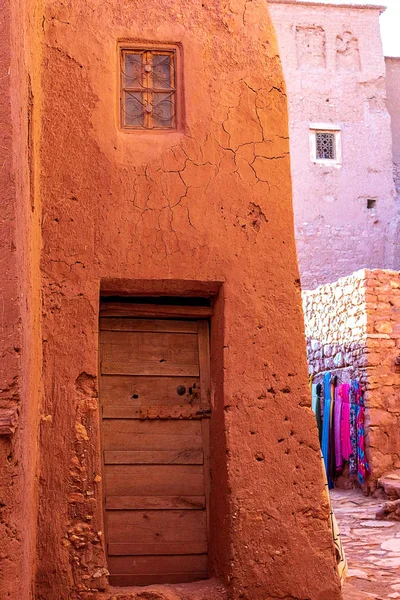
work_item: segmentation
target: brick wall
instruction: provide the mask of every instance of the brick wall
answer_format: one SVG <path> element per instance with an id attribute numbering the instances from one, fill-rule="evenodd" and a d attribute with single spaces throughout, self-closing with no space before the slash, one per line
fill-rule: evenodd
<path id="1" fill-rule="evenodd" d="M 360 270 L 350 276 L 320 287 L 315 290 L 303 292 L 303 298 L 309 371 L 317 382 L 325 371 L 336 371 L 344 382 L 352 377 L 359 379 L 365 391 L 368 459 L 371 467 L 370 490 L 374 489 L 376 479 L 385 472 L 400 467 L 400 367 L 396 366 L 396 359 L 400 354 L 400 275 L 398 271 L 380 270 Z"/>

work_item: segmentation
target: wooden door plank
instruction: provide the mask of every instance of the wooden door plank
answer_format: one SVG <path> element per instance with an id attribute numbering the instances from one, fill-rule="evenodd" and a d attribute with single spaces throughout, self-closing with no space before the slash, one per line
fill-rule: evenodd
<path id="1" fill-rule="evenodd" d="M 198 321 L 198 350 L 200 373 L 201 404 L 208 405 L 210 404 L 210 361 L 209 336 L 209 325 L 207 321 Z"/>
<path id="2" fill-rule="evenodd" d="M 197 554 L 205 554 L 208 550 L 207 542 L 170 542 L 166 543 L 160 542 L 145 544 L 120 543 L 108 544 L 107 551 L 109 556 L 123 556 L 128 555 L 132 556 L 149 555 L 157 556 L 158 555 L 181 555 L 186 553 L 194 555 Z"/>
<path id="3" fill-rule="evenodd" d="M 176 496 L 180 495 L 187 496 L 196 496 L 204 494 L 204 474 L 202 466 L 194 465 L 105 465 L 104 470 L 105 495 L 132 496 L 138 495 L 149 496 Z"/>
<path id="4" fill-rule="evenodd" d="M 105 504 L 107 510 L 192 510 L 201 510 L 205 508 L 206 504 L 205 496 L 117 496 L 111 495 L 105 497 Z"/>
<path id="5" fill-rule="evenodd" d="M 198 321 L 198 336 L 199 354 L 200 374 L 201 404 L 210 404 L 211 400 L 210 359 L 209 332 L 209 325 L 207 321 Z M 203 447 L 204 457 L 204 475 L 206 504 L 207 526 L 207 534 L 209 530 L 209 515 L 210 493 L 210 421 L 203 419 L 202 424 Z"/>
<path id="6" fill-rule="evenodd" d="M 100 302 L 100 317 L 135 317 L 158 318 L 208 318 L 212 316 L 213 312 L 212 307 L 194 306 L 169 306 L 146 304 L 141 304 L 110 302 Z"/>
<path id="7" fill-rule="evenodd" d="M 125 405 L 119 406 L 104 406 L 102 410 L 102 415 L 103 419 L 189 419 L 194 419 L 209 418 L 211 413 L 209 406 L 197 405 L 193 406 L 186 404 L 181 405 L 157 406 L 129 407 Z"/>
<path id="8" fill-rule="evenodd" d="M 106 510 L 106 524 L 108 535 L 108 543 L 145 543 L 164 542 L 207 542 L 206 533 L 206 516 L 204 511 L 192 510 L 128 511 L 122 511 Z"/>
<path id="9" fill-rule="evenodd" d="M 143 465 L 147 464 L 158 465 L 203 465 L 203 452 L 200 450 L 185 450 L 173 451 L 170 450 L 166 451 L 104 451 L 104 464 L 108 465 L 115 464 L 123 464 L 127 465 L 134 464 Z"/>
<path id="10" fill-rule="evenodd" d="M 194 377 L 199 377 L 199 368 L 197 364 L 186 364 L 170 363 L 163 359 L 165 361 L 143 363 L 145 362 L 135 362 L 131 361 L 128 365 L 125 361 L 109 360 L 106 364 L 102 362 L 101 371 L 102 374 L 126 375 L 135 376 L 171 376 Z"/>
<path id="11" fill-rule="evenodd" d="M 165 319 L 161 320 L 149 319 L 112 318 L 111 318 L 102 317 L 104 318 L 100 318 L 100 331 L 130 331 L 153 332 L 162 332 L 169 333 L 173 332 L 186 333 L 198 333 L 197 321 L 182 321 Z"/>
<path id="12" fill-rule="evenodd" d="M 130 586 L 145 586 L 155 584 L 167 584 L 188 583 L 203 580 L 208 578 L 208 572 L 200 572 L 198 573 L 164 574 L 157 573 L 150 575 L 139 574 L 131 575 L 123 575 L 125 574 L 115 575 L 111 574 L 109 579 L 110 585 L 115 586 L 127 587 Z"/>
<path id="13" fill-rule="evenodd" d="M 147 575 L 159 573 L 178 574 L 198 572 L 207 572 L 207 555 L 203 554 L 185 555 L 168 555 L 164 556 L 160 555 L 154 556 L 144 555 L 128 556 L 110 556 L 108 562 L 108 568 L 114 575 L 132 573 L 139 573 L 142 575 Z"/>
<path id="14" fill-rule="evenodd" d="M 101 350 L 101 373 L 132 374 L 154 374 L 154 371 L 163 373 L 167 372 L 176 375 L 186 374 L 190 376 L 198 374 L 198 346 L 196 334 L 148 332 L 102 331 L 100 336 Z M 178 369 L 176 373 L 171 368 Z"/>
<path id="15" fill-rule="evenodd" d="M 200 403 L 200 381 L 198 377 L 175 376 L 135 376 L 113 375 L 102 375 L 101 380 L 100 398 L 102 406 L 117 405 L 138 406 L 157 405 L 162 406 L 183 403 L 187 403 L 193 405 Z M 177 393 L 178 386 L 183 386 L 186 390 L 183 396 Z"/>
<path id="16" fill-rule="evenodd" d="M 144 421 L 138 420 L 103 420 L 103 450 L 138 451 L 145 449 L 149 451 L 178 450 L 202 450 L 202 439 L 201 422 L 197 420 L 148 420 Z"/>
<path id="17" fill-rule="evenodd" d="M 164 313 L 160 311 L 158 319 L 147 319 L 148 313 L 143 313 L 141 318 L 129 318 L 124 306 L 121 318 L 102 318 L 100 323 L 101 357 L 101 385 L 105 524 L 110 581 L 114 585 L 146 585 L 151 583 L 196 581 L 207 577 L 207 531 L 209 496 L 209 420 L 205 418 L 210 405 L 210 385 L 208 324 L 204 319 L 200 321 L 180 320 L 163 320 Z M 177 392 L 184 388 L 183 395 Z"/>
<path id="18" fill-rule="evenodd" d="M 203 447 L 203 460 L 204 478 L 206 505 L 207 529 L 207 535 L 208 537 L 210 517 L 209 519 L 210 502 L 211 486 L 210 475 L 211 471 L 210 460 L 210 421 L 203 418 L 202 423 Z"/>

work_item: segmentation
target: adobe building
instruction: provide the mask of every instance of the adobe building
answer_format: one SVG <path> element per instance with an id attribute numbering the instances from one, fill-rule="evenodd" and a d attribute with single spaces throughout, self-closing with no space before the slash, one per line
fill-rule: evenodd
<path id="1" fill-rule="evenodd" d="M 379 6 L 341 4 L 322 4 L 297 0 L 270 0 L 269 7 L 276 30 L 288 95 L 291 160 L 296 237 L 302 285 L 304 289 L 310 289 L 348 275 L 361 268 L 400 269 L 400 257 L 398 248 L 399 212 L 393 181 L 390 106 L 386 107 L 385 66 L 379 27 L 379 16 L 384 8 Z M 398 103 L 398 84 L 392 101 Z M 388 79 L 388 95 L 392 84 Z"/>
<path id="2" fill-rule="evenodd" d="M 299 281 L 294 239 L 285 87 L 273 28 L 264 0 L 147 2 L 84 0 L 4 1 L 0 50 L 2 143 L 0 147 L 2 203 L 1 258 L 3 269 L 0 428 L 0 587 L 2 599 L 41 600 L 189 600 L 305 598 L 316 600 L 341 599 L 314 418 L 310 410 Z"/>
<path id="3" fill-rule="evenodd" d="M 391 118 L 392 143 L 393 159 L 393 164 L 394 178 L 397 198 L 400 199 L 400 102 L 399 98 L 400 82 L 400 57 L 385 57 L 386 73 L 387 108 Z"/>

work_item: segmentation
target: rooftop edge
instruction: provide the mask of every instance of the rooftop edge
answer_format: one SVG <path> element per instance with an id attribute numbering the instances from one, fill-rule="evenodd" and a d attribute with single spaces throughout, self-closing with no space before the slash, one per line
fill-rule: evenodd
<path id="1" fill-rule="evenodd" d="M 286 4 L 302 6 L 321 7 L 333 7 L 337 8 L 358 9 L 377 10 L 381 13 L 387 10 L 387 6 L 383 5 L 361 4 L 354 4 L 350 3 L 342 4 L 338 4 L 333 2 L 325 3 L 320 2 L 316 1 L 296 0 L 267 0 L 267 4 Z"/>

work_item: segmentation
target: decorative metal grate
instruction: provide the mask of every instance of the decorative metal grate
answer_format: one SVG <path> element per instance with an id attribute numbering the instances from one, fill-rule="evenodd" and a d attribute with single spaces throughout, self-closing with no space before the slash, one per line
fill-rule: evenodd
<path id="1" fill-rule="evenodd" d="M 129 50 L 123 49 L 121 55 L 121 112 L 122 126 L 126 128 L 145 129 L 172 129 L 176 127 L 176 92 L 175 69 L 175 51 L 140 49 Z"/>
<path id="2" fill-rule="evenodd" d="M 319 160 L 336 160 L 335 143 L 335 133 L 316 132 L 316 158 Z"/>

